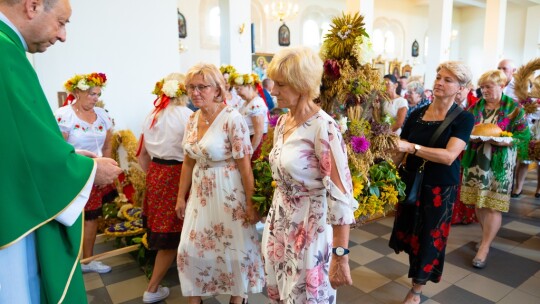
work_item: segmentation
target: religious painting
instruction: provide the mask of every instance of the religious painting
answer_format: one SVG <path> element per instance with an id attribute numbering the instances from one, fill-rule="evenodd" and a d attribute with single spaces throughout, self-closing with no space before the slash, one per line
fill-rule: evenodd
<path id="1" fill-rule="evenodd" d="M 419 55 L 419 43 L 415 40 L 412 45 L 411 49 L 411 53 L 412 57 L 418 57 Z"/>
<path id="2" fill-rule="evenodd" d="M 187 30 L 186 21 L 184 15 L 178 10 L 177 14 L 178 20 L 178 24 L 179 38 L 186 38 L 187 36 Z"/>
<path id="3" fill-rule="evenodd" d="M 289 46 L 290 44 L 290 31 L 288 27 L 287 27 L 284 22 L 280 27 L 278 33 L 278 41 L 280 46 Z"/>
<path id="4" fill-rule="evenodd" d="M 252 55 L 252 71 L 259 76 L 259 78 L 261 81 L 266 78 L 267 78 L 266 71 L 268 65 L 272 59 L 273 58 L 273 54 L 260 53 L 257 53 Z"/>
<path id="5" fill-rule="evenodd" d="M 402 67 L 401 75 L 404 76 L 406 76 L 408 79 L 411 75 L 412 71 L 412 67 L 408 64 L 407 64 Z"/>
<path id="6" fill-rule="evenodd" d="M 395 60 L 390 62 L 389 67 L 389 71 L 388 73 L 393 75 L 397 78 L 399 78 L 401 75 L 401 64 L 397 59 Z"/>

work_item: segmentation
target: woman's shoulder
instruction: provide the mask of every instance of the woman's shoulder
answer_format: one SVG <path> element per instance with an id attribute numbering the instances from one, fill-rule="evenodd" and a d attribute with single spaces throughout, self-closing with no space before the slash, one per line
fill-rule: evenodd
<path id="1" fill-rule="evenodd" d="M 467 126 L 470 125 L 474 125 L 474 116 L 471 112 L 464 110 L 455 118 L 454 124 Z"/>
<path id="2" fill-rule="evenodd" d="M 61 107 L 56 110 L 55 113 L 56 116 L 69 116 L 74 115 L 74 112 L 70 104 L 65 106 Z"/>

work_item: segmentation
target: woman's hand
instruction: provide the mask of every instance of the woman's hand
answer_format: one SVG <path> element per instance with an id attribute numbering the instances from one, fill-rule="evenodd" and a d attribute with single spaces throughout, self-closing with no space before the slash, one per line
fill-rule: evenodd
<path id="1" fill-rule="evenodd" d="M 176 213 L 178 218 L 182 220 L 184 219 L 185 215 L 185 211 L 186 205 L 185 198 L 180 196 L 177 198 L 177 202 L 175 208 Z"/>
<path id="2" fill-rule="evenodd" d="M 246 208 L 246 219 L 249 223 L 254 224 L 255 224 L 261 219 L 254 205 L 252 204 L 248 204 Z"/>
<path id="3" fill-rule="evenodd" d="M 400 152 L 410 153 L 414 153 L 414 144 L 411 143 L 405 140 L 399 140 L 398 143 L 398 147 L 397 151 Z"/>
<path id="4" fill-rule="evenodd" d="M 347 285 L 352 285 L 352 279 L 350 274 L 350 270 L 348 260 L 348 256 L 344 256 L 338 257 L 340 256 L 333 255 L 330 264 L 329 275 L 330 283 L 333 289 L 337 289 L 339 287 Z"/>

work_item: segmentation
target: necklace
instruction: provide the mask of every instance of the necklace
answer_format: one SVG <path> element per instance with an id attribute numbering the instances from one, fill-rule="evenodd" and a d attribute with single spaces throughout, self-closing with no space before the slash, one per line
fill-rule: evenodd
<path id="1" fill-rule="evenodd" d="M 209 118 L 209 119 L 206 117 L 207 116 L 203 114 L 203 118 L 205 121 L 206 125 L 209 125 L 209 120 L 211 120 L 212 120 L 216 112 L 219 107 L 219 105 L 215 107 L 213 113 L 212 111 L 212 115 Z"/>
<path id="2" fill-rule="evenodd" d="M 284 135 L 291 131 L 292 130 L 296 128 L 300 125 L 304 123 L 317 112 L 319 111 L 319 110 L 318 106 L 314 111 L 310 112 L 305 119 L 299 121 L 298 123 L 293 126 L 289 128 L 284 131 L 282 128 L 281 134 Z M 286 125 L 282 126 L 285 127 L 285 126 Z"/>

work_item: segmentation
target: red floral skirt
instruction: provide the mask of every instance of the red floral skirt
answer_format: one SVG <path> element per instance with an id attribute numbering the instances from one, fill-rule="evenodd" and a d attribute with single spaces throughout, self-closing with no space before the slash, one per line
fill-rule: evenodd
<path id="1" fill-rule="evenodd" d="M 113 183 L 105 186 L 101 187 L 95 185 L 93 186 L 88 200 L 84 208 L 85 216 L 85 220 L 94 220 L 102 215 L 102 205 L 104 201 L 109 202 L 113 200 L 118 194 Z"/>
<path id="2" fill-rule="evenodd" d="M 409 270 L 408 277 L 418 284 L 424 284 L 428 281 L 439 282 L 442 275 L 445 257 L 445 251 L 451 223 L 453 205 L 456 199 L 458 186 L 431 186 L 423 185 L 420 200 L 414 205 L 408 205 L 398 204 L 389 245 L 397 253 L 403 251 L 409 254 Z"/>
<path id="3" fill-rule="evenodd" d="M 460 185 L 459 185 L 455 203 L 453 209 L 452 224 L 467 224 L 479 222 L 476 217 L 475 209 L 474 205 L 467 205 L 460 201 L 460 196 L 461 178 L 460 180 Z M 462 177 L 462 171 L 460 176 Z"/>
<path id="4" fill-rule="evenodd" d="M 149 247 L 153 250 L 170 249 L 176 249 L 178 246 L 183 222 L 177 216 L 175 209 L 178 192 L 178 186 L 180 178 L 182 165 L 181 163 L 171 165 L 169 164 L 161 164 L 151 161 L 146 178 L 146 195 L 143 206 L 143 221 L 144 225 L 147 229 L 147 238 Z"/>

